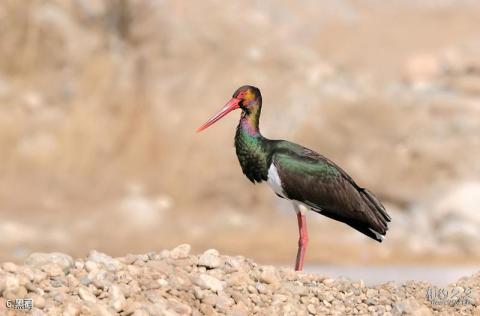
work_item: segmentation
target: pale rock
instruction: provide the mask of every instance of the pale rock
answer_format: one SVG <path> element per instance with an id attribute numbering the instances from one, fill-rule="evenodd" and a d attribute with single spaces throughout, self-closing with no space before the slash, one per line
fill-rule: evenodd
<path id="1" fill-rule="evenodd" d="M 120 312 L 121 311 L 125 308 L 126 304 L 126 300 L 124 295 L 121 289 L 116 285 L 112 285 L 109 290 L 110 296 L 110 303 L 113 308 L 116 312 Z"/>
<path id="2" fill-rule="evenodd" d="M 286 301 L 287 300 L 287 296 L 286 296 L 282 294 L 276 294 L 273 296 L 272 305 L 277 305 L 282 303 Z"/>
<path id="3" fill-rule="evenodd" d="M 274 284 L 278 283 L 278 277 L 277 277 L 275 268 L 272 266 L 262 266 L 261 268 L 261 272 L 259 276 L 259 281 L 269 284 Z"/>
<path id="4" fill-rule="evenodd" d="M 94 250 L 89 253 L 87 260 L 100 264 L 106 267 L 109 271 L 114 271 L 120 268 L 120 264 L 119 260 L 113 258 L 103 253 Z"/>
<path id="5" fill-rule="evenodd" d="M 17 267 L 16 264 L 15 264 L 11 262 L 6 262 L 2 264 L 2 269 L 5 271 L 13 273 L 17 271 Z"/>
<path id="6" fill-rule="evenodd" d="M 256 288 L 258 292 L 258 293 L 263 294 L 269 293 L 268 292 L 268 288 L 265 284 L 261 283 L 257 283 L 259 284 L 256 284 Z"/>
<path id="7" fill-rule="evenodd" d="M 92 272 L 96 272 L 99 268 L 99 266 L 96 262 L 88 260 L 88 261 L 85 262 L 85 268 L 89 273 Z"/>
<path id="8" fill-rule="evenodd" d="M 193 283 L 199 286 L 203 289 L 206 289 L 211 290 L 215 292 L 219 292 L 223 290 L 223 286 L 221 281 L 217 279 L 216 278 L 206 274 L 202 274 L 198 276 L 193 278 Z"/>
<path id="9" fill-rule="evenodd" d="M 199 300 L 202 300 L 205 296 L 204 292 L 199 288 L 198 287 L 194 287 L 194 297 Z"/>
<path id="10" fill-rule="evenodd" d="M 52 252 L 54 253 L 32 253 L 26 260 L 25 264 L 34 267 L 40 267 L 44 265 L 54 263 L 59 265 L 62 269 L 67 270 L 74 266 L 74 262 L 71 256 L 65 255 L 67 254 Z"/>
<path id="11" fill-rule="evenodd" d="M 49 277 L 62 276 L 64 275 L 64 271 L 60 265 L 56 263 L 49 263 L 41 266 L 41 270 L 45 272 Z"/>
<path id="12" fill-rule="evenodd" d="M 114 316 L 119 314 L 109 308 L 104 304 L 100 303 L 96 303 L 92 308 L 92 314 L 98 316 Z"/>
<path id="13" fill-rule="evenodd" d="M 150 316 L 150 315 L 146 310 L 142 309 L 138 309 L 133 312 L 132 316 Z"/>
<path id="14" fill-rule="evenodd" d="M 35 308 L 43 309 L 45 307 L 45 303 L 46 301 L 44 297 L 43 296 L 36 293 L 30 293 L 29 292 L 28 297 L 32 299 Z"/>
<path id="15" fill-rule="evenodd" d="M 166 249 L 164 250 L 163 250 L 159 253 L 159 257 L 163 259 L 171 258 L 170 257 L 170 251 Z"/>
<path id="16" fill-rule="evenodd" d="M 372 298 L 378 296 L 378 291 L 375 289 L 367 289 L 366 293 L 366 297 L 368 298 Z"/>
<path id="17" fill-rule="evenodd" d="M 222 261 L 217 250 L 213 249 L 208 249 L 210 250 L 205 251 L 200 257 L 198 261 L 198 265 L 213 269 L 213 268 L 217 268 L 222 265 Z"/>
<path id="18" fill-rule="evenodd" d="M 86 302 L 92 303 L 96 303 L 97 300 L 94 294 L 91 293 L 88 289 L 84 287 L 80 287 L 78 290 L 78 295 L 79 293 L 80 298 Z"/>
<path id="19" fill-rule="evenodd" d="M 190 252 L 191 248 L 192 247 L 188 244 L 183 244 L 181 245 L 180 245 L 170 251 L 170 256 L 171 258 L 176 260 L 178 259 L 182 259 L 187 258 Z"/>
<path id="20" fill-rule="evenodd" d="M 78 306 L 74 304 L 68 303 L 65 307 L 62 314 L 64 316 L 75 316 L 80 315 L 80 310 Z"/>
<path id="21" fill-rule="evenodd" d="M 20 283 L 18 278 L 14 275 L 10 274 L 5 274 L 7 275 L 0 275 L 0 293 L 4 291 L 13 291 L 11 292 L 17 291 L 20 286 Z"/>

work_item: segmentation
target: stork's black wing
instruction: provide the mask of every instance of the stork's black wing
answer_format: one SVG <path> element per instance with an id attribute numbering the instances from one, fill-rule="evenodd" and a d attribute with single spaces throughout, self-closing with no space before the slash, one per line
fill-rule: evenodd
<path id="1" fill-rule="evenodd" d="M 321 155 L 304 147 L 284 141 L 277 144 L 272 156 L 272 162 L 276 168 L 284 191 L 288 198 L 299 201 L 309 206 L 315 211 L 330 218 L 345 223 L 368 236 L 380 242 L 388 229 L 387 224 L 391 219 L 383 206 L 374 195 L 364 188 L 359 187 L 348 174 L 335 164 Z"/>

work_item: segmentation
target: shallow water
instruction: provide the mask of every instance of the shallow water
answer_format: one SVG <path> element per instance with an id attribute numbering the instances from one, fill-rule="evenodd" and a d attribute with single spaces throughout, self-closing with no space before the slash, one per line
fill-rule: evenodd
<path id="1" fill-rule="evenodd" d="M 480 271 L 480 266 L 389 266 L 322 266 L 309 266 L 305 267 L 304 271 L 332 277 L 345 277 L 354 280 L 363 280 L 366 285 L 375 285 L 391 281 L 400 284 L 409 280 L 420 281 L 425 281 L 438 286 L 445 286 L 465 276 L 469 276 Z"/>

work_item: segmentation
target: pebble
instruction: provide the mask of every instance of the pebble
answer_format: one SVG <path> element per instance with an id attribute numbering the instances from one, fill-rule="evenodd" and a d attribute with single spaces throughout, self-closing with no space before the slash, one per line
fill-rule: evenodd
<path id="1" fill-rule="evenodd" d="M 88 289 L 84 287 L 80 287 L 78 290 L 79 295 L 81 299 L 85 301 L 85 302 L 94 303 L 96 302 L 96 298 Z"/>
<path id="2" fill-rule="evenodd" d="M 12 273 L 17 271 L 17 267 L 14 263 L 10 262 L 6 262 L 2 264 L 2 268 L 3 270 L 8 272 L 12 272 Z"/>
<path id="3" fill-rule="evenodd" d="M 26 260 L 25 264 L 32 267 L 38 267 L 42 266 L 46 264 L 55 264 L 59 265 L 63 269 L 68 269 L 74 266 L 74 261 L 71 256 L 61 253 L 53 252 L 55 253 L 32 253 Z"/>
<path id="4" fill-rule="evenodd" d="M 199 266 L 203 266 L 212 269 L 220 267 L 222 263 L 222 261 L 217 250 L 213 249 L 210 249 L 206 251 L 199 257 L 198 264 Z"/>
<path id="5" fill-rule="evenodd" d="M 28 297 L 32 299 L 34 306 L 39 309 L 43 309 L 45 306 L 46 301 L 44 297 L 45 296 L 40 295 L 36 293 L 29 293 Z"/>
<path id="6" fill-rule="evenodd" d="M 64 272 L 62 268 L 59 264 L 55 263 L 49 263 L 42 265 L 41 269 L 50 277 L 61 276 L 65 275 L 64 274 Z"/>
<path id="7" fill-rule="evenodd" d="M 183 244 L 181 245 L 180 245 L 170 251 L 170 256 L 171 258 L 176 260 L 178 259 L 182 259 L 187 258 L 190 252 L 191 248 L 191 246 L 187 244 Z"/>
<path id="8" fill-rule="evenodd" d="M 120 312 L 121 311 L 125 308 L 126 304 L 126 300 L 124 295 L 120 287 L 116 285 L 112 285 L 109 290 L 111 302 L 111 305 L 116 312 Z"/>
<path id="9" fill-rule="evenodd" d="M 276 269 L 272 266 L 262 266 L 261 268 L 261 272 L 259 278 L 260 281 L 269 284 L 274 284 L 278 283 L 278 278 L 276 274 Z"/>
<path id="10" fill-rule="evenodd" d="M 63 316 L 76 316 L 80 314 L 80 308 L 74 304 L 70 303 L 68 303 L 65 308 L 63 312 Z"/>
<path id="11" fill-rule="evenodd" d="M 32 299 L 34 304 L 31 315 L 154 315 L 210 315 L 223 314 L 231 316 L 264 315 L 337 315 L 352 314 L 429 316 L 434 315 L 478 314 L 478 294 L 472 294 L 472 304 L 442 305 L 432 305 L 425 296 L 428 283 L 408 282 L 400 286 L 386 284 L 365 287 L 363 281 L 352 281 L 296 272 L 291 269 L 257 265 L 252 260 L 239 256 L 235 257 L 221 256 L 215 249 L 209 249 L 198 256 L 190 254 L 190 245 L 181 245 L 172 250 L 144 255 L 130 255 L 120 258 L 114 258 L 96 251 L 90 252 L 86 258 L 73 262 L 69 256 L 57 253 L 51 254 L 37 254 L 30 256 L 26 265 L 17 265 L 7 262 L 0 265 L 0 301 L 27 297 Z M 450 288 L 460 293 L 480 293 L 480 273 L 459 280 Z M 5 305 L 0 305 L 0 315 L 6 314 Z"/>
<path id="12" fill-rule="evenodd" d="M 20 284 L 18 277 L 14 275 L 8 274 L 4 275 L 0 275 L 0 292 L 7 291 L 15 291 L 19 288 Z"/>
<path id="13" fill-rule="evenodd" d="M 103 253 L 94 250 L 89 253 L 89 254 L 87 258 L 88 262 L 92 262 L 103 265 L 105 267 L 109 270 L 113 270 L 113 271 L 117 270 L 120 266 L 120 264 L 119 260 L 113 258 Z"/>
<path id="14" fill-rule="evenodd" d="M 308 312 L 311 314 L 315 315 L 317 314 L 315 306 L 312 304 L 308 304 L 307 307 Z"/>
<path id="15" fill-rule="evenodd" d="M 368 289 L 366 292 L 366 297 L 368 298 L 372 298 L 377 296 L 378 295 L 378 291 L 374 289 Z"/>
<path id="16" fill-rule="evenodd" d="M 193 283 L 194 283 L 204 289 L 208 289 L 213 291 L 215 292 L 219 292 L 223 290 L 223 286 L 221 281 L 217 279 L 216 278 L 206 274 L 202 274 L 197 277 L 194 278 Z"/>

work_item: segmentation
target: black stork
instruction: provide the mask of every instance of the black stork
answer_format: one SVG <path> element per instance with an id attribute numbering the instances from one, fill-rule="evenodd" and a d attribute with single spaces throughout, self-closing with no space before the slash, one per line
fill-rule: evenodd
<path id="1" fill-rule="evenodd" d="M 242 112 L 235 136 L 235 149 L 243 172 L 252 183 L 266 181 L 279 197 L 292 201 L 297 215 L 299 234 L 298 250 L 296 259 L 295 270 L 302 271 L 308 239 L 305 213 L 310 210 L 346 224 L 369 237 L 379 242 L 383 240 L 388 228 L 387 224 L 391 219 L 382 204 L 372 193 L 356 184 L 354 180 L 343 170 L 329 159 L 303 146 L 284 140 L 271 140 L 262 136 L 259 129 L 259 122 L 262 104 L 262 97 L 259 89 L 255 87 L 246 85 L 237 89 L 232 98 L 222 109 L 196 130 L 199 132 L 207 128 L 235 109 L 241 109 Z"/>

